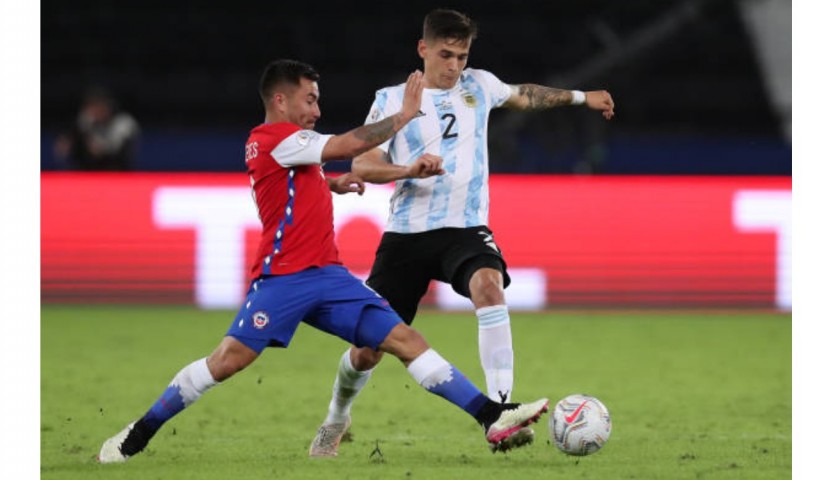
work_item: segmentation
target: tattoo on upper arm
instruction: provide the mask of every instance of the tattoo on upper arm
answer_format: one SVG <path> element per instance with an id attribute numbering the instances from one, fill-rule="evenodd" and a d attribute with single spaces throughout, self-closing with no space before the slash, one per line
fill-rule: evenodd
<path id="1" fill-rule="evenodd" d="M 557 89 L 534 84 L 524 84 L 519 86 L 519 94 L 527 100 L 526 108 L 537 109 L 543 109 L 566 105 L 570 105 L 573 97 L 571 91 L 562 89 Z"/>

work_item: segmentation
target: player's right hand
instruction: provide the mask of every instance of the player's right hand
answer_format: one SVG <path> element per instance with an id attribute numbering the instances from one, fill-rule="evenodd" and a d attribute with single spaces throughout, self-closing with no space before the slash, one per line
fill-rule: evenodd
<path id="1" fill-rule="evenodd" d="M 591 109 L 597 110 L 601 111 L 605 119 L 610 120 L 614 115 L 615 104 L 610 94 L 605 90 L 599 90 L 595 91 L 589 91 L 585 92 L 586 96 L 586 105 Z"/>
<path id="2" fill-rule="evenodd" d="M 411 119 L 419 112 L 421 103 L 423 88 L 423 72 L 416 70 L 411 74 L 410 74 L 406 82 L 405 91 L 403 100 L 402 111 L 408 117 L 404 117 Z"/>
<path id="3" fill-rule="evenodd" d="M 445 174 L 446 173 L 442 166 L 443 158 L 437 155 L 426 153 L 421 156 L 412 164 L 409 167 L 408 178 L 425 178 L 433 176 Z"/>

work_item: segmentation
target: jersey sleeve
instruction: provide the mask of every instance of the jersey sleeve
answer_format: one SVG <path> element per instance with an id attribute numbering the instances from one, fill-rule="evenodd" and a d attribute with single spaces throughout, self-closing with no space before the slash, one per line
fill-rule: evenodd
<path id="1" fill-rule="evenodd" d="M 311 130 L 300 130 L 295 133 L 287 137 L 279 143 L 271 152 L 271 156 L 282 166 L 287 168 L 301 165 L 320 164 L 322 161 L 322 152 L 327 142 L 332 135 L 323 135 Z"/>
<path id="2" fill-rule="evenodd" d="M 492 109 L 498 107 L 508 100 L 512 93 L 511 87 L 503 82 L 491 72 L 484 70 L 475 69 L 473 72 L 487 90 Z"/>
<path id="3" fill-rule="evenodd" d="M 375 100 L 365 121 L 365 125 L 375 123 L 396 113 L 399 106 L 393 100 L 391 93 L 391 89 L 381 89 L 376 92 Z M 392 137 L 376 147 L 387 154 L 394 137 Z"/>

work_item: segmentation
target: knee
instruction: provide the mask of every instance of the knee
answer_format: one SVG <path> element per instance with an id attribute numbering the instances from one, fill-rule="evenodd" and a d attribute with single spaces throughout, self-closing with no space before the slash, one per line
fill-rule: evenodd
<path id="1" fill-rule="evenodd" d="M 208 358 L 207 362 L 210 372 L 214 379 L 218 382 L 224 381 L 245 368 L 252 363 L 257 356 L 257 354 L 243 345 L 233 345 L 228 342 L 223 342 Z"/>
<path id="2" fill-rule="evenodd" d="M 226 380 L 246 367 L 247 365 L 232 356 L 222 354 L 218 356 L 208 358 L 208 367 L 214 379 L 218 382 Z"/>
<path id="3" fill-rule="evenodd" d="M 358 371 L 366 371 L 372 369 L 379 363 L 384 355 L 384 352 L 371 349 L 366 347 L 362 348 L 352 347 L 350 354 L 350 358 L 353 368 Z"/>
<path id="4" fill-rule="evenodd" d="M 488 306 L 503 304 L 505 302 L 504 295 L 502 274 L 497 270 L 490 268 L 481 268 L 474 273 L 470 279 L 469 284 L 471 299 L 477 308 Z"/>
<path id="5" fill-rule="evenodd" d="M 405 324 L 400 324 L 392 330 L 385 340 L 380 346 L 380 350 L 394 355 L 402 361 L 406 365 L 412 361 L 418 356 L 429 348 L 429 345 L 419 332 Z"/>

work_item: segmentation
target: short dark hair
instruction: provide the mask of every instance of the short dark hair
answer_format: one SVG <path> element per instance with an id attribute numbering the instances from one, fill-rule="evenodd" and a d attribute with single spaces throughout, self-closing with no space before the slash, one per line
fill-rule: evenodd
<path id="1" fill-rule="evenodd" d="M 423 38 L 428 41 L 438 39 L 456 39 L 460 41 L 471 41 L 477 37 L 478 29 L 477 23 L 464 14 L 454 10 L 446 9 L 435 9 L 425 16 L 423 27 Z"/>
<path id="2" fill-rule="evenodd" d="M 276 89 L 280 86 L 287 85 L 291 85 L 300 86 L 300 78 L 306 78 L 313 81 L 318 81 L 320 76 L 316 70 L 310 65 L 299 61 L 286 59 L 280 59 L 271 62 L 266 67 L 262 75 L 260 82 L 260 94 L 264 102 L 268 102 Z"/>

